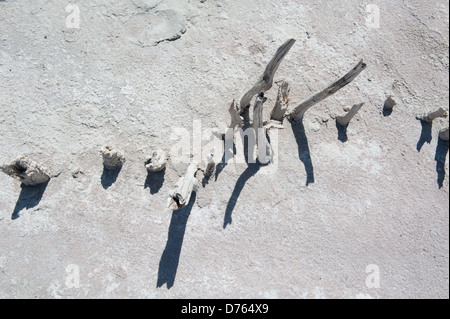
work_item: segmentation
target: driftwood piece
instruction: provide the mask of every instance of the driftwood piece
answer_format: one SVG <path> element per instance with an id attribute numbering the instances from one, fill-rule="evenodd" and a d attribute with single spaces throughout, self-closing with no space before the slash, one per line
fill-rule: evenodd
<path id="1" fill-rule="evenodd" d="M 231 123 L 228 127 L 234 129 L 237 125 L 237 127 L 241 127 L 243 125 L 243 121 L 244 119 L 240 116 L 236 107 L 235 101 L 234 99 L 230 106 L 229 111 L 231 118 Z"/>
<path id="2" fill-rule="evenodd" d="M 289 105 L 290 99 L 288 98 L 290 90 L 288 82 L 282 81 L 279 87 L 276 102 L 270 116 L 270 120 L 264 122 L 264 129 L 270 130 L 271 128 L 282 129 L 284 128 L 283 123 L 284 118 Z"/>
<path id="3" fill-rule="evenodd" d="M 11 163 L 0 166 L 0 170 L 9 176 L 21 182 L 25 185 L 37 185 L 45 183 L 50 180 L 50 176 L 46 169 L 41 166 L 39 166 L 36 162 L 29 160 L 24 157 L 19 157 Z"/>
<path id="4" fill-rule="evenodd" d="M 266 134 L 266 130 L 263 126 L 263 106 L 267 99 L 262 91 L 255 100 L 253 116 L 253 127 L 255 134 L 255 138 L 256 144 L 258 151 L 258 158 L 261 163 L 267 163 L 271 160 L 272 156 L 272 149 L 267 139 Z"/>
<path id="5" fill-rule="evenodd" d="M 440 139 L 448 141 L 449 139 L 449 128 L 448 126 L 445 128 L 441 129 L 439 133 L 439 137 Z"/>
<path id="6" fill-rule="evenodd" d="M 165 169 L 167 164 L 167 157 L 164 151 L 159 149 L 153 152 L 151 157 L 145 161 L 145 166 L 148 172 L 159 172 Z"/>
<path id="7" fill-rule="evenodd" d="M 174 188 L 169 194 L 168 204 L 168 208 L 175 210 L 182 209 L 188 205 L 193 191 L 196 191 L 198 187 L 198 181 L 196 175 L 199 169 L 198 163 L 194 162 L 189 165 L 186 173 L 183 177 L 179 179 Z"/>
<path id="8" fill-rule="evenodd" d="M 101 152 L 103 159 L 103 165 L 108 169 L 113 169 L 121 167 L 124 164 L 125 160 L 124 156 L 117 150 L 110 146 L 104 146 Z"/>
<path id="9" fill-rule="evenodd" d="M 444 118 L 448 116 L 448 112 L 444 109 L 441 107 L 440 107 L 436 109 L 436 110 L 421 114 L 416 116 L 416 119 L 419 120 L 430 123 L 435 119 L 439 117 Z"/>
<path id="10" fill-rule="evenodd" d="M 295 39 L 289 39 L 279 47 L 274 56 L 268 64 L 264 72 L 260 77 L 254 86 L 241 98 L 240 105 L 240 115 L 244 117 L 244 120 L 248 122 L 248 114 L 251 101 L 253 97 L 261 92 L 266 92 L 272 87 L 273 83 L 274 76 L 280 64 L 295 42 Z"/>
<path id="11" fill-rule="evenodd" d="M 364 104 L 365 103 L 361 103 L 359 104 L 353 105 L 346 115 L 336 117 L 336 120 L 339 125 L 343 126 L 347 126 L 352 118 L 353 118 L 362 107 Z"/>
<path id="12" fill-rule="evenodd" d="M 392 110 L 395 105 L 397 104 L 395 98 L 393 94 L 387 94 L 387 96 L 384 105 L 384 109 L 388 110 Z"/>
<path id="13" fill-rule="evenodd" d="M 290 90 L 288 82 L 282 81 L 281 85 L 280 85 L 278 90 L 277 99 L 274 107 L 271 112 L 270 119 L 272 121 L 284 122 L 283 121 L 284 117 L 289 105 L 290 100 L 289 98 L 289 94 Z"/>
<path id="14" fill-rule="evenodd" d="M 284 127 L 281 121 L 271 120 L 269 121 L 265 121 L 263 127 L 268 130 L 272 129 L 273 128 L 280 129 L 284 129 Z"/>
<path id="15" fill-rule="evenodd" d="M 263 128 L 263 106 L 264 104 L 267 100 L 266 96 L 265 98 L 263 91 L 258 96 L 255 101 L 253 113 L 253 127 L 256 133 L 258 132 L 258 130 Z M 258 145 L 258 136 L 259 134 L 256 134 L 256 142 Z"/>
<path id="16" fill-rule="evenodd" d="M 334 94 L 339 90 L 344 87 L 356 78 L 367 66 L 361 59 L 357 65 L 341 78 L 330 85 L 328 87 L 317 93 L 316 93 L 301 103 L 288 115 L 289 119 L 294 121 L 298 121 L 303 118 L 304 115 L 309 108 L 325 99 L 330 96 Z"/>
<path id="17" fill-rule="evenodd" d="M 204 178 L 208 179 L 211 177 L 214 172 L 216 165 L 215 161 L 214 160 L 214 154 L 209 154 L 206 158 L 206 166 L 204 170 L 203 169 L 204 177 Z"/>

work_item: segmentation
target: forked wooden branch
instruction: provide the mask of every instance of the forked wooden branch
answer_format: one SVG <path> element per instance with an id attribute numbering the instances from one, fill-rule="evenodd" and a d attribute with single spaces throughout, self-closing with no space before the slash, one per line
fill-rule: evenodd
<path id="1" fill-rule="evenodd" d="M 419 120 L 431 123 L 433 120 L 439 117 L 440 117 L 444 118 L 448 116 L 448 112 L 444 109 L 441 107 L 437 108 L 439 109 L 422 114 L 416 116 L 416 119 Z"/>
<path id="2" fill-rule="evenodd" d="M 367 66 L 361 59 L 356 66 L 345 75 L 341 78 L 330 85 L 322 91 L 316 93 L 298 105 L 288 116 L 290 120 L 296 121 L 301 120 L 306 112 L 309 108 L 325 99 L 334 94 L 339 90 L 344 87 L 356 78 Z"/>
<path id="3" fill-rule="evenodd" d="M 359 104 L 353 105 L 346 115 L 336 117 L 336 120 L 339 125 L 343 126 L 347 126 L 352 118 L 353 118 L 362 107 L 364 104 L 365 103 L 361 103 Z"/>
<path id="4" fill-rule="evenodd" d="M 283 45 L 279 47 L 274 56 L 268 64 L 264 72 L 253 87 L 241 98 L 240 105 L 240 115 L 243 116 L 245 121 L 247 121 L 246 112 L 248 116 L 248 111 L 252 98 L 257 94 L 268 91 L 272 87 L 273 83 L 274 76 L 280 64 L 295 42 L 295 39 L 288 39 Z"/>

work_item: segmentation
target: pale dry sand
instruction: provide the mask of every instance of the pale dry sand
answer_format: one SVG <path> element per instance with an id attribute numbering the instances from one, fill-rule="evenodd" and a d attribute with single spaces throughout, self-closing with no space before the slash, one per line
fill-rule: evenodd
<path id="1" fill-rule="evenodd" d="M 70 1 L 80 8 L 80 29 L 68 29 L 66 23 L 68 1 L 0 0 L 0 163 L 8 163 L 21 154 L 47 166 L 54 176 L 45 187 L 24 187 L 4 174 L 0 175 L 0 298 L 435 298 L 449 298 L 449 210 L 448 143 L 438 140 L 439 130 L 449 119 L 422 126 L 414 115 L 440 107 L 449 108 L 449 6 L 447 1 L 308 1 L 286 0 L 230 1 L 120 0 Z M 200 121 L 202 128 L 219 128 L 230 121 L 228 107 L 233 99 L 238 99 L 253 85 L 278 47 L 289 38 L 297 39 L 274 78 L 291 82 L 291 105 L 298 103 L 346 73 L 362 57 L 369 67 L 349 85 L 307 112 L 302 125 L 285 124 L 285 129 L 278 132 L 278 164 L 275 170 L 246 164 L 220 166 L 218 175 L 200 188 L 188 209 L 173 213 L 166 209 L 167 195 L 189 164 L 169 162 L 164 173 L 148 175 L 144 164 L 153 150 L 160 149 L 169 154 L 176 141 L 169 139 L 176 129 L 194 133 L 194 120 Z M 100 151 L 104 145 L 115 146 L 127 159 L 119 172 L 104 171 Z M 342 109 L 364 101 L 365 105 L 349 124 L 346 141 L 336 126 L 335 117 L 344 114 Z M 368 25 L 366 7 L 375 3 L 380 9 L 380 28 Z M 379 288 L 367 287 L 369 265 L 379 266 Z M 382 110 L 388 94 L 393 93 L 397 102 L 390 115 Z M 266 117 L 276 100 L 276 86 L 267 93 Z"/>

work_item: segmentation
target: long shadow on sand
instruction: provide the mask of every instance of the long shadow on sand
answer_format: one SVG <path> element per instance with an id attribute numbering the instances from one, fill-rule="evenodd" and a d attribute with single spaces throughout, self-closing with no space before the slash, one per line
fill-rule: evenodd
<path id="1" fill-rule="evenodd" d="M 314 183 L 314 171 L 307 138 L 302 120 L 297 121 L 291 121 L 291 125 L 295 138 L 296 142 L 298 146 L 298 153 L 300 161 L 303 163 L 306 173 L 306 185 L 307 187 L 310 183 Z"/>
<path id="2" fill-rule="evenodd" d="M 148 188 L 150 189 L 150 193 L 153 195 L 159 192 L 159 191 L 163 185 L 165 178 L 165 170 L 164 170 L 160 172 L 148 172 L 146 180 L 144 184 L 144 189 Z"/>
<path id="3" fill-rule="evenodd" d="M 448 151 L 449 151 L 449 142 L 450 141 L 439 138 L 438 141 L 435 155 L 436 167 L 437 177 L 437 181 L 439 188 L 442 188 L 443 186 L 444 181 L 445 177 L 445 163 Z"/>
<path id="4" fill-rule="evenodd" d="M 241 175 L 238 179 L 235 185 L 234 189 L 230 198 L 228 202 L 224 218 L 224 222 L 223 226 L 224 230 L 227 226 L 227 225 L 232 223 L 232 213 L 236 205 L 238 199 L 247 181 L 257 173 L 262 165 L 262 164 L 258 163 L 249 163 L 247 168 Z"/>
<path id="5" fill-rule="evenodd" d="M 103 172 L 101 178 L 101 183 L 103 187 L 105 190 L 112 186 L 115 183 L 122 168 L 122 166 L 120 166 L 116 168 L 107 168 L 105 165 L 103 168 Z"/>
<path id="6" fill-rule="evenodd" d="M 426 143 L 430 144 L 432 140 L 432 123 L 431 123 L 424 121 L 420 121 L 422 126 L 421 135 L 417 144 L 416 148 L 418 152 L 420 152 L 422 147 Z"/>
<path id="7" fill-rule="evenodd" d="M 172 216 L 169 228 L 168 239 L 159 264 L 157 287 L 158 288 L 166 284 L 169 290 L 174 284 L 180 257 L 180 255 L 184 238 L 187 222 L 196 199 L 196 193 L 194 192 L 191 197 L 189 205 L 183 209 L 172 212 Z"/>
<path id="8" fill-rule="evenodd" d="M 36 207 L 40 203 L 49 181 L 38 185 L 29 186 L 31 185 L 27 185 L 21 184 L 21 192 L 17 201 L 11 218 L 14 220 L 20 217 L 20 212 L 24 209 L 30 209 Z"/>

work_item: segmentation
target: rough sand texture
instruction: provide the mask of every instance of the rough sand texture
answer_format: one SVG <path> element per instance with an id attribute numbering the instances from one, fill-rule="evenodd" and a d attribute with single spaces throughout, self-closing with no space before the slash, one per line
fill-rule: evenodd
<path id="1" fill-rule="evenodd" d="M 442 106 L 448 111 L 449 93 L 449 2 L 441 0 L 431 3 L 415 0 L 376 1 L 380 9 L 380 29 L 366 26 L 366 7 L 371 1 L 224 0 L 190 1 L 85 0 L 71 1 L 80 8 L 80 29 L 66 28 L 68 1 L 0 0 L 0 163 L 8 163 L 21 154 L 48 167 L 54 176 L 46 186 L 26 188 L 4 174 L 0 175 L 0 298 L 241 298 L 449 298 L 449 213 L 448 142 L 438 141 L 439 130 L 449 119 L 435 120 L 432 126 L 416 120 L 415 116 Z M 193 120 L 200 120 L 203 128 L 219 128 L 230 122 L 229 106 L 253 85 L 279 46 L 290 37 L 297 40 L 277 71 L 275 81 L 285 80 L 291 84 L 291 105 L 295 105 L 346 73 L 361 57 L 368 66 L 351 84 L 307 112 L 301 124 L 285 123 L 285 130 L 279 130 L 278 165 L 275 174 L 266 167 L 245 164 L 220 166 L 219 173 L 202 186 L 187 209 L 172 214 L 166 207 L 168 193 L 189 165 L 169 162 L 165 172 L 149 175 L 144 164 L 152 150 L 161 149 L 169 154 L 176 141 L 169 139 L 177 127 L 193 133 Z M 127 161 L 116 175 L 105 176 L 100 151 L 104 145 L 113 145 L 122 151 Z M 346 132 L 336 126 L 335 118 L 346 108 L 361 102 L 366 103 L 350 123 Z M 380 288 L 366 287 L 366 266 L 374 264 L 379 267 Z M 267 94 L 264 113 L 267 120 L 277 95 L 276 85 Z M 387 96 L 392 93 L 397 103 L 390 112 L 382 111 Z M 79 286 L 73 278 L 79 269 Z"/>

